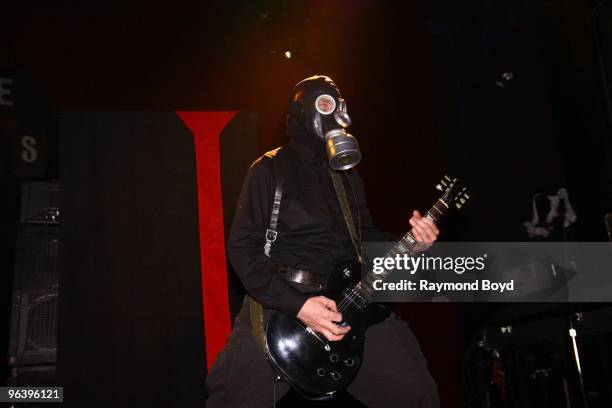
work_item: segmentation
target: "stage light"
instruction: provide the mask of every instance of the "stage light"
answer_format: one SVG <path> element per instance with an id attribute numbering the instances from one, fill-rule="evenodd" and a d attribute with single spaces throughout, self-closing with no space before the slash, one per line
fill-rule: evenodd
<path id="1" fill-rule="evenodd" d="M 511 72 L 505 72 L 501 74 L 500 78 L 496 81 L 496 85 L 501 88 L 503 88 L 507 86 L 511 83 L 514 78 L 514 72 L 509 71 Z"/>
<path id="2" fill-rule="evenodd" d="M 284 55 L 286 59 L 290 59 L 292 58 L 292 54 L 291 51 L 288 50 L 284 52 Z"/>

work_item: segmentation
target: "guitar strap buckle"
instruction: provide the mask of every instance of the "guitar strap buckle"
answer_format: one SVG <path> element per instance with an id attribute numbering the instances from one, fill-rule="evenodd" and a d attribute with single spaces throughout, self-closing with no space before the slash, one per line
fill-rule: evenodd
<path id="1" fill-rule="evenodd" d="M 278 235 L 278 232 L 270 229 L 267 229 L 266 232 L 266 239 L 267 243 L 274 243 Z"/>
<path id="2" fill-rule="evenodd" d="M 283 191 L 283 185 L 284 179 L 281 172 L 278 170 L 278 166 L 273 164 L 273 171 L 275 178 L 275 192 L 269 226 L 265 233 L 266 243 L 264 247 L 264 254 L 270 259 L 270 252 L 272 244 L 276 241 L 278 235 L 277 228 L 281 202 Z"/>

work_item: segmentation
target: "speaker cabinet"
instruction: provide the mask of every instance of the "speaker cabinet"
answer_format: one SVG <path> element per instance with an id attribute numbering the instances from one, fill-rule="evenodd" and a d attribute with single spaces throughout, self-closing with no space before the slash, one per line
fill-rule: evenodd
<path id="1" fill-rule="evenodd" d="M 57 190 L 57 185 L 50 183 L 23 183 L 22 194 L 22 223 L 18 226 L 12 297 L 11 322 L 9 344 L 9 365 L 13 367 L 32 366 L 56 363 L 57 339 L 58 263 L 59 227 L 56 222 L 42 224 L 38 222 L 30 223 L 26 222 L 38 219 L 37 214 L 45 212 L 54 206 L 44 199 L 31 200 L 33 196 L 48 197 L 48 192 Z"/>

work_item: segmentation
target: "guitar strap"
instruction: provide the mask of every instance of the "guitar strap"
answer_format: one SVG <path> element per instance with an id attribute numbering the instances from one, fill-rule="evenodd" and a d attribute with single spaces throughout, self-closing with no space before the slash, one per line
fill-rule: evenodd
<path id="1" fill-rule="evenodd" d="M 264 334 L 263 311 L 262 306 L 251 297 L 247 295 L 250 305 L 250 314 L 252 329 L 252 335 L 254 336 L 255 340 L 266 356 L 265 338 Z"/>
<path id="2" fill-rule="evenodd" d="M 359 263 L 363 263 L 363 260 L 361 252 L 361 229 L 359 224 L 359 235 L 357 234 L 349 202 L 348 201 L 345 188 L 339 173 L 330 169 L 329 171 L 336 194 L 342 211 L 349 234 L 355 250 Z M 356 215 L 360 218 L 359 214 Z"/>
<path id="3" fill-rule="evenodd" d="M 265 236 L 266 242 L 264 246 L 264 253 L 266 257 L 270 258 L 271 245 L 275 242 L 278 235 L 277 228 L 284 183 L 284 174 L 278 169 L 278 165 L 274 165 L 274 158 L 271 162 L 275 181 L 275 190 L 271 216 L 270 219 L 269 227 L 266 231 Z M 252 333 L 256 341 L 266 354 L 264 328 L 263 310 L 262 306 L 251 297 L 247 295 L 250 305 L 250 314 L 252 329 Z"/>

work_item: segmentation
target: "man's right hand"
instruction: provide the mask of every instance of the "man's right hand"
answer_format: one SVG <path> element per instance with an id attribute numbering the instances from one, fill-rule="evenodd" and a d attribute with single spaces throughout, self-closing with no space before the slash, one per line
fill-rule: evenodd
<path id="1" fill-rule="evenodd" d="M 335 302 L 332 300 L 323 296 L 316 296 L 308 299 L 301 308 L 297 316 L 303 323 L 315 331 L 322 334 L 330 341 L 338 341 L 342 339 L 347 332 L 351 330 L 350 326 L 340 327 L 335 322 L 342 322 L 342 316 L 337 310 Z"/>

